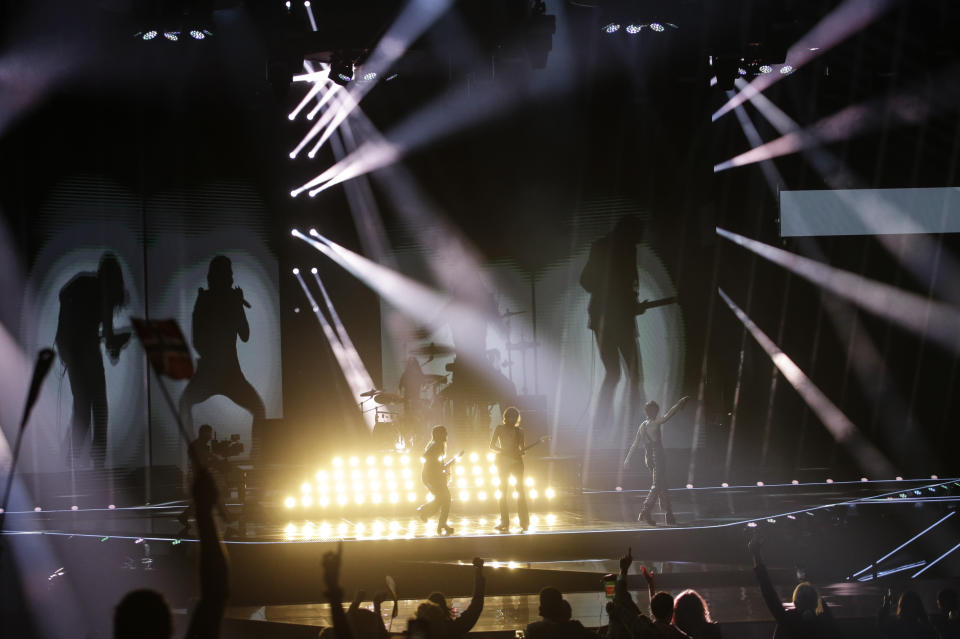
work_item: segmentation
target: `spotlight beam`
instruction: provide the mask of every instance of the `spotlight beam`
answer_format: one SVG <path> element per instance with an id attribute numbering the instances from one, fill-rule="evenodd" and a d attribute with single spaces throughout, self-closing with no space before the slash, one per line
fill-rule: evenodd
<path id="1" fill-rule="evenodd" d="M 352 83 L 346 94 L 350 96 L 335 113 L 318 145 L 322 146 L 329 138 L 330 134 L 340 126 L 368 92 L 374 88 L 384 74 L 407 50 L 452 4 L 452 0 L 410 0 L 378 44 L 363 66 L 364 72 L 377 74 L 372 80 L 362 83 Z"/>
<path id="2" fill-rule="evenodd" d="M 786 57 L 786 63 L 796 69 L 801 68 L 835 46 L 874 22 L 904 0 L 847 0 L 820 21 L 817 25 L 790 48 Z M 786 76 L 776 73 L 769 73 L 758 76 L 712 115 L 714 121 L 768 88 Z"/>
<path id="3" fill-rule="evenodd" d="M 289 120 L 293 121 L 303 109 L 317 94 L 327 86 L 328 82 L 325 77 L 316 81 L 315 82 L 308 92 L 293 111 L 288 116 Z"/>
<path id="4" fill-rule="evenodd" d="M 768 355 L 784 377 L 788 381 L 817 416 L 837 442 L 845 446 L 862 469 L 878 476 L 895 476 L 894 468 L 878 449 L 869 442 L 846 416 L 806 375 L 732 300 L 722 289 L 717 289 L 720 296 Z"/>
<path id="5" fill-rule="evenodd" d="M 360 394 L 368 390 L 374 386 L 371 377 L 363 366 L 355 349 L 350 354 L 349 350 L 353 346 L 348 347 L 343 343 L 337 333 L 327 320 L 316 301 L 301 273 L 296 270 L 295 275 L 328 342 L 353 396 L 354 401 L 359 404 L 362 399 Z M 374 415 L 369 412 L 362 414 L 368 429 L 372 429 L 374 425 Z"/>
<path id="6" fill-rule="evenodd" d="M 770 261 L 783 267 L 818 286 L 876 315 L 887 319 L 910 331 L 928 337 L 950 351 L 960 354 L 960 345 L 957 340 L 957 328 L 960 324 L 960 311 L 954 307 L 874 280 L 806 258 L 717 227 L 717 234 L 746 249 Z"/>
<path id="7" fill-rule="evenodd" d="M 714 173 L 799 152 L 809 148 L 846 140 L 890 124 L 916 125 L 945 110 L 955 108 L 960 95 L 958 79 L 960 68 L 955 66 L 932 80 L 930 84 L 937 87 L 937 91 L 930 93 L 926 88 L 929 84 L 918 85 L 897 95 L 873 100 L 857 105 L 852 105 L 824 118 L 803 130 L 793 123 L 792 130 L 772 141 L 755 145 L 749 150 L 714 166 Z"/>
<path id="8" fill-rule="evenodd" d="M 896 237 L 878 232 L 876 238 L 892 256 L 902 264 L 925 286 L 930 286 L 940 296 L 956 306 L 960 306 L 960 289 L 953 284 L 960 279 L 960 264 L 949 255 L 938 250 L 936 243 L 925 235 L 917 234 L 911 236 L 912 247 L 905 252 Z M 869 199 L 861 198 L 855 200 L 846 193 L 846 189 L 859 187 L 860 182 L 838 158 L 824 148 L 814 146 L 803 149 L 804 155 L 830 188 L 835 189 L 866 227 L 881 231 L 888 219 L 900 229 L 910 224 L 909 219 L 898 206 L 874 193 Z M 783 135 L 799 128 L 796 122 L 764 96 L 759 94 L 750 99 L 760 113 Z M 928 256 L 936 254 L 940 257 L 939 267 L 945 274 L 942 278 L 931 272 L 927 262 Z M 742 87 L 747 84 L 738 78 L 737 85 Z"/>

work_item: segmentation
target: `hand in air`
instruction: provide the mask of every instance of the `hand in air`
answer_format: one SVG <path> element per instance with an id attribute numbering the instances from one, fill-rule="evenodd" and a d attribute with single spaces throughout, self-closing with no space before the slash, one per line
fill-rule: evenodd
<path id="1" fill-rule="evenodd" d="M 620 558 L 619 563 L 620 568 L 621 572 L 626 573 L 629 569 L 633 562 L 632 552 L 632 548 L 628 548 L 628 553 Z"/>

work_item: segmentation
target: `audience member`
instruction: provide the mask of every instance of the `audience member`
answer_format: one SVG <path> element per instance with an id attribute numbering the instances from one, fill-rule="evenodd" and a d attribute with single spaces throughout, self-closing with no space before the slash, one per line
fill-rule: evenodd
<path id="1" fill-rule="evenodd" d="M 200 546 L 200 576 L 201 594 L 200 599 L 192 615 L 185 639 L 216 639 L 220 633 L 220 626 L 228 595 L 228 568 L 226 552 L 221 543 L 212 511 L 218 502 L 217 488 L 212 476 L 205 467 L 199 467 L 194 474 L 193 494 Z M 114 639 L 166 639 L 173 635 L 173 623 L 170 609 L 163 596 L 153 590 L 135 590 L 125 596 L 117 606 L 114 617 Z"/>
<path id="2" fill-rule="evenodd" d="M 598 639 L 600 635 L 587 629 L 578 621 L 572 619 L 572 610 L 570 605 L 556 588 L 547 587 L 540 590 L 540 598 L 539 613 L 543 620 L 529 623 L 525 634 L 527 639 Z"/>
<path id="3" fill-rule="evenodd" d="M 650 618 L 643 614 L 640 608 L 630 596 L 628 580 L 629 569 L 633 562 L 632 550 L 628 548 L 628 553 L 619 560 L 620 572 L 616 582 L 614 599 L 611 606 L 607 608 L 610 619 L 607 636 L 612 639 L 627 637 L 633 639 L 653 639 L 659 636 Z"/>
<path id="4" fill-rule="evenodd" d="M 747 545 L 754 559 L 754 569 L 765 604 L 773 616 L 777 624 L 773 635 L 774 639 L 828 639 L 837 635 L 829 608 L 822 600 L 814 587 L 808 582 L 801 582 L 794 590 L 792 599 L 793 609 L 786 609 L 780 600 L 773 586 L 760 553 L 761 540 L 755 538 Z"/>
<path id="5" fill-rule="evenodd" d="M 674 601 L 673 622 L 675 626 L 694 639 L 720 639 L 722 635 L 719 624 L 711 620 L 708 605 L 701 595 L 696 590 L 686 589 Z"/>
<path id="6" fill-rule="evenodd" d="M 683 639 L 689 636 L 672 624 L 674 602 L 672 596 L 666 592 L 662 591 L 657 593 L 651 598 L 650 603 L 651 612 L 654 619 L 654 626 L 662 639 Z"/>
<path id="7" fill-rule="evenodd" d="M 947 588 L 942 590 L 938 593 L 937 602 L 939 613 L 931 617 L 931 621 L 938 632 L 941 639 L 960 639 L 960 606 L 958 606 L 958 598 L 956 590 L 951 588 Z"/>
<path id="8" fill-rule="evenodd" d="M 905 591 L 899 598 L 896 617 L 891 617 L 889 613 L 892 606 L 892 596 L 884 595 L 879 613 L 879 624 L 882 636 L 888 639 L 937 639 L 938 633 L 928 619 L 919 595 L 912 591 Z"/>
<path id="9" fill-rule="evenodd" d="M 445 595 L 440 592 L 431 593 L 428 598 L 428 602 L 435 604 L 443 614 L 442 622 L 438 625 L 440 636 L 444 639 L 455 639 L 465 636 L 475 625 L 483 609 L 485 593 L 485 578 L 483 574 L 484 560 L 476 556 L 473 560 L 474 572 L 474 587 L 471 601 L 466 610 L 460 615 L 455 617 L 452 610 L 447 603 Z M 432 614 L 434 610 L 430 609 L 428 613 Z"/>

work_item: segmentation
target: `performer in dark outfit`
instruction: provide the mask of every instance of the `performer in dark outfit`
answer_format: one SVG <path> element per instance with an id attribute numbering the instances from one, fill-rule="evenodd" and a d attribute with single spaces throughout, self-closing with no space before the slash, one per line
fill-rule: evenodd
<path id="1" fill-rule="evenodd" d="M 434 496 L 434 501 L 426 503 L 417 508 L 418 514 L 423 522 L 435 512 L 439 511 L 437 534 L 442 535 L 451 535 L 455 530 L 447 524 L 447 519 L 450 511 L 451 497 L 448 485 L 447 465 L 451 462 L 443 463 L 446 452 L 447 432 L 445 426 L 435 426 L 432 431 L 432 438 L 425 450 L 423 455 L 424 461 L 421 477 L 422 482 Z"/>
<path id="2" fill-rule="evenodd" d="M 199 289 L 192 316 L 192 332 L 193 346 L 199 355 L 196 373 L 190 380 L 180 398 L 181 419 L 188 433 L 192 433 L 192 407 L 215 395 L 224 395 L 252 414 L 252 452 L 255 457 L 259 450 L 259 429 L 265 418 L 264 404 L 256 390 L 245 377 L 240 367 L 237 351 L 237 336 L 244 342 L 249 341 L 250 329 L 244 308 L 249 306 L 240 287 L 234 287 L 231 261 L 226 256 L 216 256 L 211 260 L 207 274 L 208 290 Z"/>
<path id="3" fill-rule="evenodd" d="M 74 276 L 59 292 L 60 309 L 55 344 L 68 376 L 73 397 L 73 412 L 71 422 L 74 463 L 78 460 L 92 430 L 90 454 L 95 467 L 102 468 L 105 462 L 108 426 L 108 408 L 104 367 L 100 345 L 101 337 L 112 363 L 116 365 L 121 350 L 126 346 L 130 337 L 130 332 L 114 333 L 113 316 L 127 301 L 121 269 L 116 257 L 110 253 L 105 253 L 100 260 L 97 272 L 82 272 Z"/>
<path id="4" fill-rule="evenodd" d="M 589 327 L 594 333 L 600 358 L 604 369 L 604 378 L 597 396 L 593 423 L 601 429 L 610 428 L 614 396 L 621 377 L 621 357 L 626 367 L 629 387 L 627 395 L 629 402 L 626 423 L 631 423 L 644 401 L 643 370 L 635 317 L 646 310 L 646 306 L 638 300 L 639 282 L 638 278 L 636 248 L 642 236 L 642 224 L 638 218 L 626 215 L 618 221 L 610 233 L 598 239 L 592 244 L 587 262 L 580 276 L 580 284 L 590 295 L 588 310 Z M 619 428 L 615 432 L 625 432 Z"/>
<path id="5" fill-rule="evenodd" d="M 525 451 L 524 431 L 520 428 L 521 416 L 519 410 L 512 406 L 503 411 L 502 423 L 496 427 L 490 445 L 491 449 L 497 453 L 497 467 L 500 483 L 501 496 L 499 502 L 501 518 L 497 530 L 501 532 L 509 532 L 510 522 L 508 498 L 513 489 L 508 482 L 511 475 L 516 479 L 517 506 L 521 529 L 525 532 L 529 526 L 529 516 L 524 485 L 524 474 L 523 455 Z"/>
<path id="6" fill-rule="evenodd" d="M 644 502 L 638 518 L 650 525 L 657 525 L 650 512 L 655 501 L 659 501 L 659 506 L 665 513 L 665 520 L 668 525 L 674 525 L 676 521 L 672 509 L 667 486 L 666 469 L 666 458 L 662 442 L 662 427 L 690 398 L 684 396 L 662 416 L 659 416 L 659 405 L 652 400 L 645 405 L 646 419 L 639 427 L 637 433 L 624 461 L 624 468 L 629 467 L 630 460 L 636 449 L 642 444 L 645 450 L 645 461 L 652 474 L 651 488 Z"/>

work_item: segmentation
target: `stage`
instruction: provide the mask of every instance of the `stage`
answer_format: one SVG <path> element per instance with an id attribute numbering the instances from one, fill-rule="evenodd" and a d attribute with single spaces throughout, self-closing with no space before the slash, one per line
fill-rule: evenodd
<path id="1" fill-rule="evenodd" d="M 745 542 L 759 530 L 766 539 L 765 553 L 776 583 L 788 586 L 805 577 L 818 584 L 837 584 L 836 597 L 868 597 L 856 605 L 848 601 L 843 614 L 859 615 L 876 602 L 871 586 L 889 574 L 927 579 L 958 574 L 960 556 L 952 554 L 960 528 L 954 509 L 960 497 L 960 483 L 953 479 L 909 479 L 901 481 L 868 481 L 689 488 L 671 490 L 679 525 L 650 527 L 635 520 L 646 491 L 592 491 L 557 496 L 549 508 L 534 511 L 528 533 L 495 534 L 496 514 L 458 514 L 455 501 L 451 521 L 457 532 L 447 538 L 431 534 L 436 522 L 421 523 L 416 517 L 394 518 L 317 517 L 305 520 L 284 519 L 282 508 L 262 510 L 272 519 L 228 524 L 225 538 L 231 562 L 231 616 L 323 626 L 327 611 L 321 604 L 319 556 L 342 540 L 345 566 L 342 580 L 348 594 L 361 587 L 370 595 L 382 588 L 385 574 L 394 576 L 402 593 L 401 616 L 410 614 L 418 599 L 439 588 L 456 597 L 469 596 L 472 588 L 471 557 L 482 556 L 489 566 L 487 596 L 498 607 L 528 610 L 513 616 L 486 612 L 481 626 L 491 630 L 523 625 L 536 616 L 536 605 L 530 596 L 549 583 L 572 595 L 576 615 L 601 620 L 600 577 L 617 569 L 616 559 L 630 547 L 635 558 L 659 574 L 657 586 L 674 592 L 691 585 L 710 593 L 716 616 L 722 619 L 752 611 L 745 620 L 766 618 L 755 585 Z M 6 536 L 16 557 L 32 556 L 52 563 L 41 571 L 49 585 L 57 581 L 57 568 L 76 579 L 108 581 L 118 594 L 133 587 L 157 587 L 177 606 L 188 607 L 193 593 L 183 590 L 183 583 L 193 583 L 196 542 L 177 521 L 183 502 L 144 507 L 8 512 Z M 230 506 L 231 517 L 241 516 L 236 506 Z M 741 599 L 755 601 L 745 608 Z"/>

